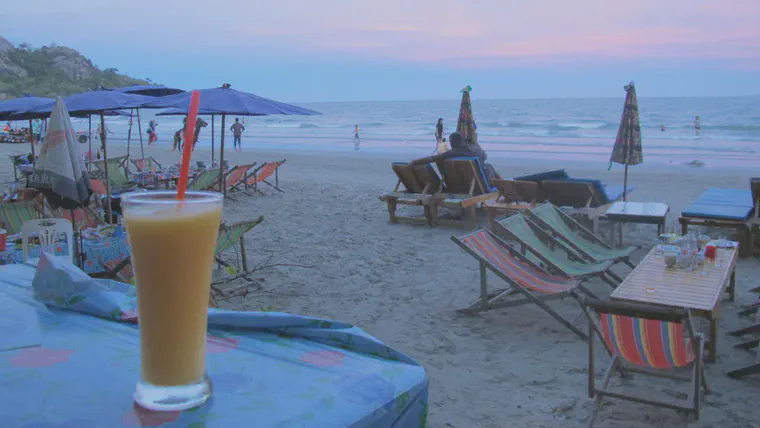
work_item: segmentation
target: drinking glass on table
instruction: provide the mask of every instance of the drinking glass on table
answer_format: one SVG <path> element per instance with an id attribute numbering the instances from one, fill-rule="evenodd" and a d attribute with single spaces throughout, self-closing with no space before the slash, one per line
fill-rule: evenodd
<path id="1" fill-rule="evenodd" d="M 134 397 L 137 404 L 149 409 L 163 411 L 175 411 L 198 406 L 207 400 L 211 393 L 211 385 L 205 370 L 205 349 L 207 329 L 207 310 L 216 241 L 222 213 L 222 195 L 214 192 L 187 192 L 183 201 L 177 200 L 173 191 L 130 193 L 123 196 L 124 219 L 128 233 L 137 290 L 141 353 L 141 374 Z"/>

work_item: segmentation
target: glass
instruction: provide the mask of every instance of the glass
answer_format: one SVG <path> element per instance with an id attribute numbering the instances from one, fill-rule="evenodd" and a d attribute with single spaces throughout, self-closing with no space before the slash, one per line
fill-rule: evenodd
<path id="1" fill-rule="evenodd" d="M 176 201 L 176 192 L 170 191 L 128 193 L 123 196 L 124 219 L 129 239 L 137 290 L 141 354 L 141 374 L 134 397 L 138 404 L 151 410 L 172 411 L 187 409 L 200 405 L 210 397 L 211 385 L 205 370 L 205 349 L 207 329 L 207 311 L 216 242 L 222 213 L 223 199 L 221 194 L 212 192 L 187 192 L 185 201 Z"/>

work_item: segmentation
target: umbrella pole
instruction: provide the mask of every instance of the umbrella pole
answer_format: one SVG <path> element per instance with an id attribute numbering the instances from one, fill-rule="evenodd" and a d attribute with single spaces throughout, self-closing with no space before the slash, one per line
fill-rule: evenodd
<path id="1" fill-rule="evenodd" d="M 627 193 L 627 179 L 628 169 L 628 165 L 626 162 L 625 166 L 624 179 L 624 186 L 623 199 L 624 203 L 626 201 Z"/>
<path id="2" fill-rule="evenodd" d="M 134 109 L 130 110 L 130 119 L 128 131 L 128 137 L 127 154 L 128 159 L 130 156 L 131 136 L 133 123 L 132 125 Z"/>
<path id="3" fill-rule="evenodd" d="M 215 128 L 215 124 L 214 115 L 211 115 L 212 122 L 212 126 L 211 130 L 212 134 L 211 149 L 211 166 L 213 167 L 215 157 L 214 152 L 214 148 Z"/>
<path id="4" fill-rule="evenodd" d="M 106 214 L 107 218 L 106 220 L 108 224 L 112 224 L 111 198 L 111 194 L 108 171 L 108 160 L 106 148 L 106 132 L 104 120 L 104 115 L 102 112 L 100 116 L 101 124 L 101 139 L 103 151 L 105 184 L 106 192 Z"/>
<path id="5" fill-rule="evenodd" d="M 34 135 L 32 126 L 33 124 L 32 119 L 29 119 L 29 131 L 31 147 L 32 161 L 34 164 L 36 160 L 35 152 L 34 139 Z"/>
<path id="6" fill-rule="evenodd" d="M 81 229 L 77 228 L 77 224 L 75 215 L 75 211 L 72 209 L 70 213 L 75 232 L 74 233 L 74 252 L 76 255 L 75 264 L 81 268 L 82 268 L 81 251 L 80 252 L 81 246 L 80 240 L 81 238 Z"/>
<path id="7" fill-rule="evenodd" d="M 220 185 L 219 183 L 220 191 L 226 199 L 226 189 L 224 177 L 224 140 L 225 135 L 224 131 L 225 127 L 225 121 L 226 115 L 222 112 L 221 127 L 221 140 L 220 147 L 221 151 L 220 156 Z"/>
<path id="8" fill-rule="evenodd" d="M 138 129 L 139 137 L 140 142 L 141 156 L 143 159 L 145 158 L 144 153 L 143 138 L 142 134 L 141 125 L 140 113 L 139 109 L 136 109 L 138 125 Z"/>

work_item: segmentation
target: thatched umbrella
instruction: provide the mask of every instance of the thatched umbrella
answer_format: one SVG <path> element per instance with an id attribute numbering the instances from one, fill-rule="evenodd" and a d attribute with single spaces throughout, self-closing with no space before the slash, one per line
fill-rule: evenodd
<path id="1" fill-rule="evenodd" d="M 462 90 L 462 97 L 457 125 L 457 131 L 462 135 L 464 140 L 469 144 L 477 144 L 477 127 L 473 118 L 473 114 L 470 96 L 471 87 L 469 85 Z"/>
<path id="2" fill-rule="evenodd" d="M 640 119 L 634 83 L 631 82 L 623 88 L 627 91 L 620 125 L 610 160 L 610 169 L 613 162 L 625 165 L 623 202 L 626 200 L 627 192 L 627 182 L 628 166 L 643 163 Z"/>

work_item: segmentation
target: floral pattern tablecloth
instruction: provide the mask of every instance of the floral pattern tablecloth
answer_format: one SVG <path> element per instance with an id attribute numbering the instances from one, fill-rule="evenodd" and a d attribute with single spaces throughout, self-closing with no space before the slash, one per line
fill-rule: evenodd
<path id="1" fill-rule="evenodd" d="M 108 226 L 96 230 L 90 229 L 83 231 L 83 270 L 88 273 L 96 273 L 105 271 L 103 263 L 116 265 L 129 256 L 129 248 L 127 234 L 122 231 L 120 227 Z M 0 253 L 0 264 L 23 263 L 23 254 L 21 246 L 14 243 L 14 236 L 9 236 L 6 247 L 6 251 Z M 29 258 L 40 258 L 40 246 L 32 246 L 29 251 Z M 66 253 L 64 246 L 60 245 L 56 249 L 56 255 L 62 255 Z"/>
<path id="2" fill-rule="evenodd" d="M 93 280 L 71 265 L 61 267 L 61 262 L 42 259 L 35 279 L 35 269 L 25 265 L 0 265 L 0 308 L 12 308 L 19 313 L 5 313 L 0 319 L 0 331 L 17 330 L 16 340 L 28 340 L 21 346 L 11 336 L 0 337 L 0 396 L 2 425 L 24 428 L 49 427 L 61 428 L 100 427 L 228 427 L 245 426 L 270 427 L 426 427 L 428 382 L 424 369 L 412 360 L 375 339 L 356 327 L 344 323 L 279 313 L 240 312 L 209 309 L 208 372 L 213 384 L 213 398 L 201 407 L 181 412 L 150 412 L 133 405 L 132 395 L 139 373 L 139 337 L 136 324 L 134 289 L 128 285 L 106 280 Z"/>

